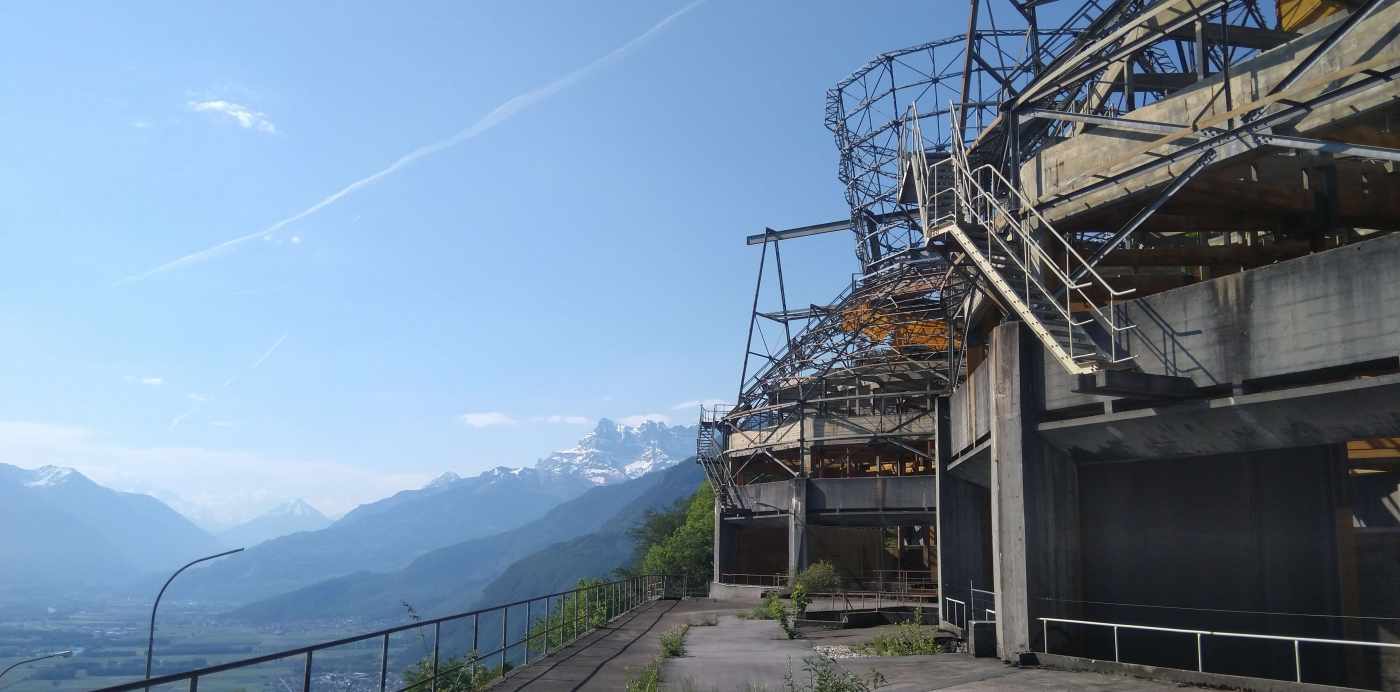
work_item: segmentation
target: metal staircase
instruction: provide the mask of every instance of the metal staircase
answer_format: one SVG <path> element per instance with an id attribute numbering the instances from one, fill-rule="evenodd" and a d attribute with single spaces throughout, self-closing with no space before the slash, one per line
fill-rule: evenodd
<path id="1" fill-rule="evenodd" d="M 952 238 L 964 259 L 974 265 L 986 288 L 1036 335 L 1050 354 L 1071 374 L 1087 374 L 1132 361 L 1121 345 L 1123 333 L 1134 327 L 1122 320 L 1116 302 L 1132 290 L 1114 290 L 1034 206 L 993 164 L 972 166 L 960 137 L 953 137 L 952 155 L 930 164 L 922 148 L 918 114 L 911 108 L 905 118 L 903 153 L 906 158 L 905 175 L 909 175 L 918 197 L 920 219 L 927 242 L 943 236 Z M 955 203 L 948 204 L 948 191 L 933 183 L 950 180 Z"/>
<path id="2" fill-rule="evenodd" d="M 722 513 L 729 514 L 741 511 L 742 507 L 732 473 L 724 455 L 727 434 L 722 414 L 717 407 L 713 409 L 703 409 L 697 435 L 697 461 L 704 469 Z"/>

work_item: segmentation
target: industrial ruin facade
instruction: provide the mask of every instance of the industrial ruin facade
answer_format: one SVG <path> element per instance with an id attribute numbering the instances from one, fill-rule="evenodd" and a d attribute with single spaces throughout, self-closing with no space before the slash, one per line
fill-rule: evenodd
<path id="1" fill-rule="evenodd" d="M 750 236 L 762 253 L 739 397 L 702 420 L 699 456 L 716 491 L 716 582 L 779 584 L 815 560 L 830 560 L 853 588 L 938 592 L 940 619 L 953 629 L 994 628 L 998 656 L 1068 656 L 1375 689 L 1400 689 L 1400 235 L 1400 53 L 1398 0 L 971 0 L 967 31 L 955 37 L 879 56 L 829 92 L 826 121 L 837 142 L 850 219 Z M 789 305 L 779 247 L 806 235 L 851 231 L 857 260 L 848 289 L 823 305 Z"/>

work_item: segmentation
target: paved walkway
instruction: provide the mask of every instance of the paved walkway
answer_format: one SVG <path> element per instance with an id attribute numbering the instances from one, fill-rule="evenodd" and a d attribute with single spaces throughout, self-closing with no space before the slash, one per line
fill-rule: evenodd
<path id="1" fill-rule="evenodd" d="M 663 688 L 691 692 L 779 692 L 785 688 L 785 676 L 790 669 L 799 685 L 806 681 L 803 659 L 814 655 L 814 645 L 858 646 L 886 628 L 816 631 L 799 640 L 787 640 L 775 622 L 737 619 L 738 604 L 691 598 L 685 601 L 659 601 L 648 605 L 548 657 L 515 671 L 491 690 L 541 692 L 614 692 L 625 689 L 627 679 L 660 655 L 660 633 L 679 624 L 691 623 L 684 657 L 667 659 L 662 670 Z M 928 656 L 851 658 L 838 661 L 840 667 L 866 677 L 875 669 L 887 680 L 880 692 L 1018 690 L 1121 690 L 1129 692 L 1160 692 L 1183 689 L 1184 685 L 1102 674 L 1009 666 L 995 659 L 975 659 L 966 654 L 947 654 Z"/>

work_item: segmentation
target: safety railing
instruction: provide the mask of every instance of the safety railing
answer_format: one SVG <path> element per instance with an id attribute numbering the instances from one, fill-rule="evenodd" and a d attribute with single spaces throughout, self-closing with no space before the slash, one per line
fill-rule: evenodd
<path id="1" fill-rule="evenodd" d="M 1288 642 L 1292 644 L 1294 664 L 1294 682 L 1303 682 L 1301 644 L 1312 644 L 1400 649 L 1400 644 L 1394 643 L 1354 640 L 1346 640 L 1265 634 L 1215 631 L 1175 628 L 1046 617 L 1042 617 L 1042 653 L 1049 654 L 1049 624 L 1056 623 L 1111 628 L 1113 633 L 1114 663 L 1124 663 L 1120 657 L 1119 636 L 1120 629 L 1168 633 L 1194 636 L 1196 653 L 1197 672 L 1205 672 L 1204 646 L 1207 638 L 1216 637 Z"/>
<path id="2" fill-rule="evenodd" d="M 439 688 L 439 679 L 466 674 L 475 677 L 484 671 L 488 679 L 504 675 L 523 658 L 522 666 L 570 644 L 612 620 L 656 600 L 675 594 L 684 596 L 690 588 L 684 576 L 648 575 L 595 584 L 497 606 L 428 619 L 339 639 L 117 685 L 99 688 L 99 692 L 142 690 L 183 683 L 190 692 L 197 692 L 200 682 L 222 673 L 282 661 L 302 660 L 301 691 L 312 690 L 315 655 L 332 649 L 379 640 L 378 688 L 381 692 Z M 425 673 L 409 686 L 390 685 L 391 635 L 432 630 L 431 664 L 424 663 Z M 470 645 L 463 653 L 462 662 L 441 667 L 443 625 L 470 624 Z M 499 639 L 489 650 L 481 651 L 482 637 L 499 633 Z M 523 609 L 524 622 L 511 627 L 513 610 L 518 617 Z M 499 631 L 488 633 L 483 631 L 483 619 L 492 627 L 499 626 Z M 494 670 L 487 667 L 494 658 L 498 664 Z"/>
<path id="3" fill-rule="evenodd" d="M 788 575 L 784 573 L 720 573 L 720 584 L 751 586 L 785 587 L 788 583 Z"/>
<path id="4" fill-rule="evenodd" d="M 973 618 L 986 621 L 995 620 L 996 593 L 992 591 L 970 587 L 970 604 Z"/>
<path id="5" fill-rule="evenodd" d="M 1108 335 L 1107 360 L 1115 364 L 1131 359 L 1119 353 L 1120 334 L 1134 327 L 1120 322 L 1116 301 L 1133 291 L 1114 289 L 1015 185 L 990 163 L 973 168 L 960 137 L 954 136 L 951 155 L 931 165 L 921 147 L 906 152 L 918 199 L 919 214 L 927 238 L 941 227 L 956 238 L 980 272 L 1066 369 L 1075 374 L 1091 372 L 1098 366 L 1080 361 L 1105 355 L 1102 348 L 1088 339 L 1090 346 L 1078 353 L 1075 332 L 1095 321 Z M 906 138 L 922 142 L 917 111 L 911 108 L 906 116 Z M 936 186 L 941 176 L 950 182 L 957 203 L 953 205 L 940 204 L 939 199 L 948 192 Z M 960 218 L 982 233 L 981 242 L 969 235 L 958 223 Z M 1044 323 L 1048 320 L 1063 324 L 1058 336 Z M 1089 319 L 1076 320 L 1075 311 L 1088 311 Z M 1064 288 L 1058 292 L 1045 282 L 1054 281 Z M 1106 300 L 1106 310 L 1097 303 Z M 1024 212 L 1024 219 L 1013 211 Z"/>
<path id="6" fill-rule="evenodd" d="M 812 604 L 809 609 L 825 609 L 844 611 L 879 611 L 889 609 L 920 608 L 937 606 L 938 594 L 927 594 L 881 591 L 837 591 L 835 592 L 815 592 L 808 594 Z M 829 608 L 822 608 L 818 606 L 829 606 Z"/>
<path id="7" fill-rule="evenodd" d="M 948 596 L 943 597 L 944 607 L 943 619 L 950 624 L 961 628 L 966 629 L 968 620 L 968 610 L 967 605 L 964 601 Z"/>

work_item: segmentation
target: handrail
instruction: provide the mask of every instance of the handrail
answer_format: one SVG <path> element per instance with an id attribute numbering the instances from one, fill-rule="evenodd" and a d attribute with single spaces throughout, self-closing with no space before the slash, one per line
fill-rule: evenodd
<path id="1" fill-rule="evenodd" d="M 529 664 L 530 648 L 542 635 L 545 639 L 545 654 L 549 652 L 549 634 L 564 629 L 564 624 L 548 625 L 552 602 L 557 599 L 561 617 L 566 603 L 571 603 L 573 608 L 571 643 L 593 628 L 592 619 L 595 614 L 603 614 L 606 622 L 664 596 L 676 575 L 644 575 L 576 588 L 480 609 L 420 620 L 370 632 L 194 669 L 101 688 L 96 692 L 126 692 L 187 681 L 190 692 L 197 692 L 199 679 L 218 673 L 298 657 L 304 658 L 303 692 L 311 690 L 311 666 L 317 651 L 378 639 L 382 640 L 379 689 L 384 692 L 388 689 L 389 635 L 425 627 L 434 627 L 433 682 L 446 671 L 438 668 L 438 647 L 442 624 L 472 618 L 472 665 L 499 655 L 503 676 L 510 649 L 526 646 L 524 666 Z M 476 652 L 480 631 L 480 616 L 501 612 L 501 646 L 486 652 Z M 520 639 L 510 642 L 509 610 L 523 605 L 527 609 L 525 629 Z M 544 622 L 546 626 L 543 632 L 531 631 L 539 621 L 530 614 L 531 605 L 545 601 Z M 681 576 L 682 596 L 688 589 L 688 580 Z M 580 611 L 587 619 L 581 626 L 579 619 Z M 395 685 L 394 690 L 406 690 L 414 686 L 400 688 Z M 572 602 L 564 598 L 573 595 Z"/>
<path id="2" fill-rule="evenodd" d="M 1295 682 L 1302 682 L 1300 643 L 1310 643 L 1353 646 L 1367 646 L 1400 649 L 1400 643 L 1353 640 L 1232 632 L 1165 627 L 1048 617 L 1041 617 L 1043 631 L 1042 653 L 1049 654 L 1048 623 L 1052 622 L 1113 628 L 1114 662 L 1122 663 L 1119 651 L 1118 633 L 1120 629 L 1128 629 L 1192 635 L 1196 638 L 1197 672 L 1204 672 L 1203 637 L 1226 637 L 1275 641 L 1289 641 L 1293 643 L 1295 670 Z"/>

